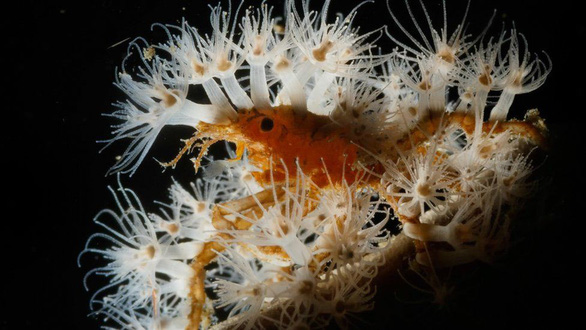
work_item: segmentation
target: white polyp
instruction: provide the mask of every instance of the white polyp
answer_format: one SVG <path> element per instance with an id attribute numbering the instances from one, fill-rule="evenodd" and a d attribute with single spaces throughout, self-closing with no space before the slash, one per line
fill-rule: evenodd
<path id="1" fill-rule="evenodd" d="M 212 104 L 201 104 L 195 103 L 189 100 L 186 100 L 184 105 L 180 111 L 170 118 L 168 125 L 186 125 L 194 127 L 201 121 L 206 123 L 224 125 L 231 123 L 231 118 L 223 111 L 222 111 L 216 106 Z"/>
<path id="2" fill-rule="evenodd" d="M 384 76 L 384 80 L 377 80 L 371 81 L 372 85 L 376 88 L 382 90 L 383 94 L 387 96 L 391 99 L 398 99 L 401 94 L 406 91 L 402 88 L 400 84 L 400 77 L 395 74 L 389 74 L 388 76 Z"/>
<path id="3" fill-rule="evenodd" d="M 497 103 L 491 111 L 490 118 L 491 121 L 505 121 L 508 113 L 513 102 L 515 95 L 516 94 L 512 93 L 505 88 L 501 94 Z"/>
<path id="4" fill-rule="evenodd" d="M 305 94 L 304 87 L 300 82 L 298 78 L 291 68 L 287 67 L 288 68 L 283 68 L 277 71 L 277 74 L 281 81 L 283 86 L 283 90 L 288 98 L 293 109 L 295 112 L 302 113 L 306 112 L 306 98 Z"/>
<path id="5" fill-rule="evenodd" d="M 160 125 L 152 129 L 142 135 L 143 138 L 135 138 L 130 142 L 123 155 L 121 160 L 110 169 L 108 173 L 113 173 L 117 172 L 124 173 L 128 173 L 132 176 L 146 156 L 163 126 Z M 134 163 L 134 165 L 130 164 Z"/>
<path id="6" fill-rule="evenodd" d="M 175 278 L 169 282 L 164 284 L 161 288 L 161 294 L 168 293 L 174 294 L 182 298 L 187 298 L 189 294 L 190 290 L 189 284 L 190 282 L 190 278 L 183 278 L 179 279 Z"/>
<path id="7" fill-rule="evenodd" d="M 435 110 L 444 111 L 446 104 L 446 82 L 439 74 L 434 74 L 432 77 L 432 82 L 431 84 L 433 89 L 429 95 L 429 107 Z"/>
<path id="8" fill-rule="evenodd" d="M 179 318 L 174 318 L 170 320 L 166 320 L 165 325 L 165 329 L 174 330 L 182 330 L 187 328 L 189 324 L 189 319 L 186 317 L 183 317 Z"/>
<path id="9" fill-rule="evenodd" d="M 271 107 L 269 89 L 267 83 L 265 68 L 265 64 L 250 64 L 250 83 L 251 97 L 255 107 L 261 109 L 267 109 Z"/>
<path id="10" fill-rule="evenodd" d="M 292 282 L 286 281 L 280 281 L 278 282 L 269 282 L 265 295 L 266 301 L 271 301 L 275 298 L 292 298 L 292 293 L 295 294 L 292 290 Z"/>
<path id="11" fill-rule="evenodd" d="M 400 203 L 398 207 L 398 212 L 402 215 L 408 217 L 414 217 L 419 215 L 421 211 L 419 205 L 416 200 L 413 199 L 412 201 Z"/>
<path id="12" fill-rule="evenodd" d="M 236 121 L 238 118 L 236 111 L 235 111 L 227 98 L 213 78 L 211 78 L 204 82 L 202 85 L 207 95 L 211 102 L 224 116 L 228 118 L 232 121 Z"/>
<path id="13" fill-rule="evenodd" d="M 320 115 L 329 115 L 329 109 L 323 106 L 324 95 L 325 93 L 331 85 L 335 78 L 333 74 L 326 72 L 324 72 L 317 81 L 313 89 L 310 93 L 307 99 L 307 110 L 313 113 Z"/>
<path id="14" fill-rule="evenodd" d="M 170 276 L 174 278 L 181 279 L 189 279 L 195 275 L 195 271 L 187 264 L 183 262 L 175 260 L 167 259 L 161 259 L 157 264 L 156 268 L 156 272 L 159 272 Z"/>
<path id="15" fill-rule="evenodd" d="M 418 91 L 418 95 L 417 100 L 418 101 L 417 105 L 419 118 L 423 117 L 423 113 L 429 110 L 430 106 L 430 92 L 428 91 Z"/>
<path id="16" fill-rule="evenodd" d="M 199 255 L 203 249 L 204 243 L 200 242 L 186 242 L 184 243 L 175 244 L 167 247 L 164 252 L 165 257 L 171 259 L 191 259 Z"/>
<path id="17" fill-rule="evenodd" d="M 476 94 L 474 100 L 475 106 L 481 109 L 485 109 L 486 107 L 488 97 L 489 89 L 487 89 L 481 88 L 476 91 Z"/>
<path id="18" fill-rule="evenodd" d="M 447 226 L 434 225 L 430 224 L 418 223 L 412 223 L 408 222 L 403 225 L 403 232 L 409 237 L 418 240 L 426 242 L 447 242 L 450 238 L 450 228 Z"/>
<path id="19" fill-rule="evenodd" d="M 297 77 L 297 78 L 302 85 L 306 85 L 310 78 L 320 70 L 308 61 L 306 61 L 298 65 L 295 69 L 295 73 Z"/>
<path id="20" fill-rule="evenodd" d="M 206 232 L 200 228 L 187 228 L 183 227 L 181 230 L 181 236 L 187 238 L 198 241 L 202 241 L 208 238 L 211 234 L 212 233 Z"/>
<path id="21" fill-rule="evenodd" d="M 233 104 L 239 109 L 250 109 L 254 107 L 253 103 L 246 93 L 239 84 L 234 74 L 230 74 L 225 77 L 221 77 L 222 84 L 228 95 Z"/>
<path id="22" fill-rule="evenodd" d="M 447 204 L 443 204 L 435 205 L 437 206 L 433 209 L 429 209 L 419 216 L 419 219 L 420 223 L 431 224 L 438 224 L 438 221 L 442 221 L 441 220 L 449 209 L 450 209 L 450 205 L 449 205 L 451 201 Z M 448 199 L 452 199 L 454 198 L 450 198 Z"/>
<path id="23" fill-rule="evenodd" d="M 311 257 L 311 252 L 305 244 L 298 239 L 295 235 L 290 235 L 293 237 L 285 237 L 284 239 L 285 241 L 279 245 L 285 250 L 285 251 L 289 256 L 294 263 L 300 265 L 305 266 L 310 261 Z"/>

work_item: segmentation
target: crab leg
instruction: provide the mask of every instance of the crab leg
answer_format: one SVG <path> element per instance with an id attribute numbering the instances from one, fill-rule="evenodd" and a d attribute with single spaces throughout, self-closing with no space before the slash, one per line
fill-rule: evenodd
<path id="1" fill-rule="evenodd" d="M 425 142 L 442 126 L 447 127 L 453 126 L 461 128 L 467 135 L 472 135 L 475 129 L 476 118 L 473 114 L 451 113 L 438 116 L 431 115 L 418 123 L 415 129 L 408 133 L 405 137 L 398 141 L 397 146 L 402 150 L 411 150 L 413 147 Z M 482 133 L 501 133 L 508 130 L 512 133 L 517 134 L 527 139 L 540 148 L 547 150 L 547 129 L 536 111 L 532 110 L 527 113 L 524 121 L 512 120 L 502 122 L 496 121 L 490 121 L 482 123 Z"/>
<path id="2" fill-rule="evenodd" d="M 249 219 L 254 218 L 254 214 L 262 212 L 261 208 L 275 203 L 275 197 L 278 198 L 284 194 L 284 189 L 279 185 L 266 189 L 253 195 L 214 206 L 212 213 L 212 224 L 216 230 L 228 230 L 232 229 L 243 230 L 247 230 L 253 224 L 249 221 L 237 216 L 230 218 L 238 213 Z M 214 260 L 218 253 L 224 250 L 225 246 L 215 241 L 205 242 L 202 252 L 192 261 L 191 266 L 195 273 L 190 284 L 191 287 L 189 295 L 191 302 L 191 310 L 189 316 L 190 323 L 187 329 L 198 329 L 201 322 L 203 309 L 206 297 L 205 290 L 205 267 Z M 229 234 L 219 233 L 216 235 L 225 239 L 230 238 Z"/>

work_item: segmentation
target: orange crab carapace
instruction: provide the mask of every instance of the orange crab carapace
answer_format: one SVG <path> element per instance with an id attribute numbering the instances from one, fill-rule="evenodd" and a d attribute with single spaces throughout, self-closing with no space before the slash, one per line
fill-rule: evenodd
<path id="1" fill-rule="evenodd" d="M 358 170 L 356 167 L 360 149 L 350 138 L 348 128 L 336 124 L 327 116 L 318 115 L 307 111 L 302 113 L 296 112 L 291 106 L 280 106 L 275 108 L 261 109 L 248 109 L 239 111 L 238 120 L 228 125 L 214 125 L 202 123 L 197 127 L 199 131 L 196 138 L 208 138 L 215 142 L 223 140 L 235 143 L 237 147 L 237 159 L 241 157 L 246 148 L 249 152 L 249 161 L 262 171 L 254 174 L 259 183 L 270 183 L 272 174 L 272 180 L 281 181 L 285 178 L 287 169 L 294 169 L 298 166 L 317 186 L 324 186 L 345 180 L 352 181 Z"/>

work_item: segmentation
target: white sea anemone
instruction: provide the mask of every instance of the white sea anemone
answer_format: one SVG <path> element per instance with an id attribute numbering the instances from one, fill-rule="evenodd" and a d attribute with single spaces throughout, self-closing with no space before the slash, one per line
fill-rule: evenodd
<path id="1" fill-rule="evenodd" d="M 547 129 L 537 110 L 530 110 L 524 120 L 506 120 L 515 95 L 535 90 L 543 84 L 552 67 L 527 51 L 526 40 L 514 30 L 487 39 L 488 27 L 475 37 L 466 33 L 468 10 L 453 32 L 448 31 L 446 2 L 442 2 L 443 25 L 434 29 L 431 12 L 420 2 L 425 22 L 419 23 L 409 2 L 405 2 L 415 33 L 390 10 L 395 27 L 383 27 L 361 34 L 355 20 L 364 1 L 346 14 L 330 19 L 330 0 L 325 1 L 320 10 L 313 10 L 309 1 L 286 0 L 282 19 L 265 1 L 256 8 L 211 7 L 209 33 L 183 20 L 175 25 L 154 24 L 167 38 L 153 44 L 140 37 L 131 42 L 115 84 L 128 98 L 115 104 L 116 110 L 108 116 L 121 120 L 106 145 L 122 140 L 131 141 L 110 172 L 134 173 L 165 126 L 189 125 L 195 132 L 172 162 L 161 164 L 173 167 L 184 155 L 200 149 L 193 163 L 204 172 L 188 186 L 173 181 L 167 202 L 158 202 L 159 211 L 147 214 L 135 193 L 121 186 L 112 192 L 118 209 L 101 211 L 95 220 L 106 232 L 92 235 L 80 256 L 94 254 L 106 264 L 87 273 L 106 276 L 110 282 L 91 297 L 91 309 L 115 326 L 127 329 L 195 329 L 213 324 L 220 328 L 324 328 L 332 322 L 343 328 L 353 325 L 354 314 L 373 308 L 377 284 L 404 266 L 402 260 L 411 258 L 411 268 L 434 289 L 437 301 L 444 301 L 453 286 L 441 282 L 435 269 L 475 262 L 491 263 L 507 249 L 514 213 L 533 190 L 534 150 L 547 148 Z M 212 144 L 224 141 L 226 158 L 206 155 Z M 386 33 L 397 47 L 387 53 L 375 45 Z M 226 310 L 228 320 L 217 320 L 218 310 Z M 400 41 L 395 26 L 410 42 Z M 393 226 L 403 232 L 393 237 Z"/>
<path id="2" fill-rule="evenodd" d="M 105 315 L 116 314 L 122 317 L 122 310 L 145 310 L 148 317 L 159 317 L 166 307 L 165 302 L 171 302 L 174 308 L 188 296 L 189 279 L 193 276 L 193 270 L 181 260 L 192 258 L 201 251 L 201 245 L 196 242 L 174 242 L 164 237 L 159 237 L 155 226 L 148 217 L 136 195 L 130 190 L 123 188 L 119 181 L 117 192 L 110 188 L 119 210 L 104 210 L 97 215 L 95 221 L 106 230 L 106 233 L 96 233 L 89 238 L 85 249 L 81 252 L 80 257 L 88 253 L 94 254 L 104 259 L 108 264 L 88 272 L 85 279 L 94 274 L 110 277 L 110 284 L 96 291 L 91 300 L 90 306 L 103 306 L 98 312 Z M 100 220 L 105 217 L 109 217 L 114 220 L 114 225 L 108 225 Z M 112 243 L 110 247 L 102 248 L 97 241 Z"/>

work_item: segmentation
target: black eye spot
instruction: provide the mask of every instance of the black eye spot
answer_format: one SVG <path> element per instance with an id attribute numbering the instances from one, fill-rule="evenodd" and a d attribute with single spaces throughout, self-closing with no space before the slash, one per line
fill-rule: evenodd
<path id="1" fill-rule="evenodd" d="M 267 117 L 265 117 L 261 122 L 261 123 L 260 127 L 262 131 L 267 132 L 271 131 L 273 129 L 274 125 L 274 124 L 273 120 Z"/>

